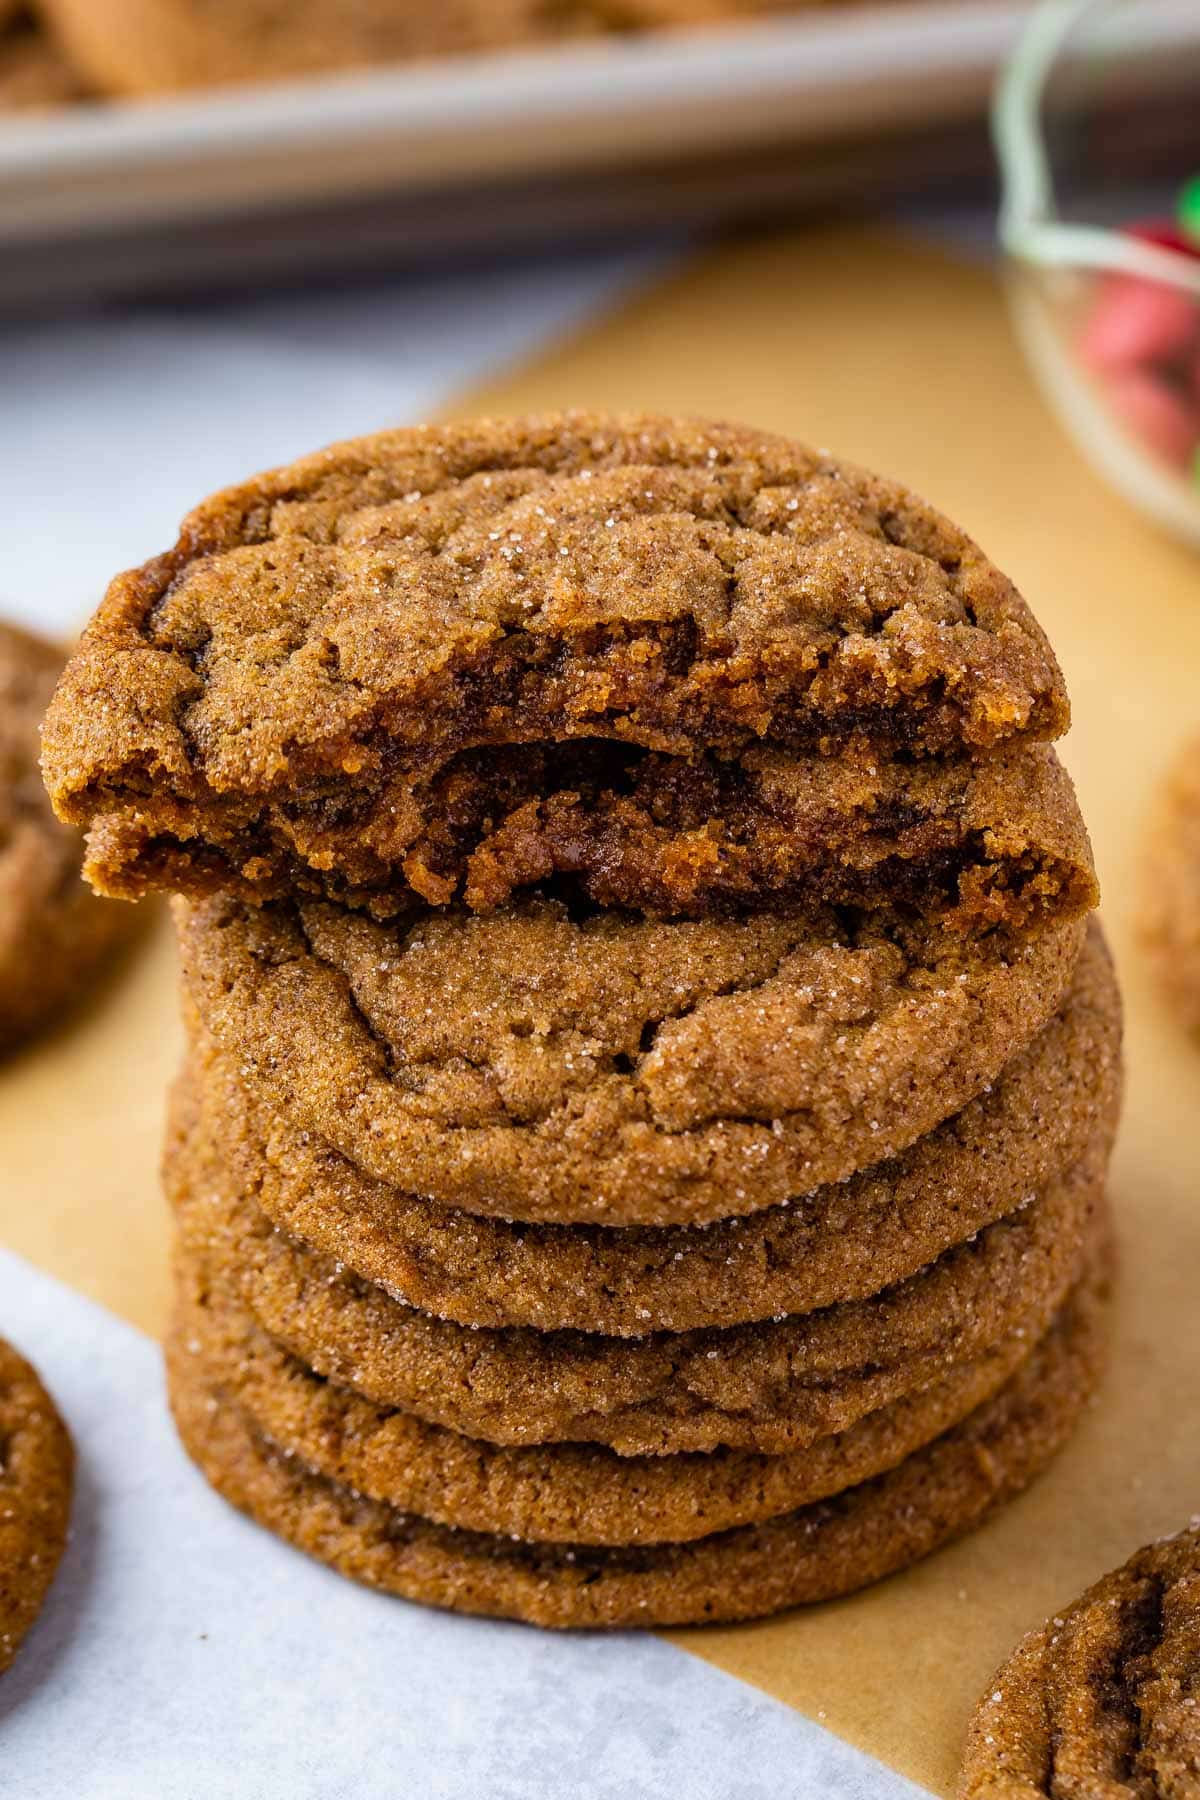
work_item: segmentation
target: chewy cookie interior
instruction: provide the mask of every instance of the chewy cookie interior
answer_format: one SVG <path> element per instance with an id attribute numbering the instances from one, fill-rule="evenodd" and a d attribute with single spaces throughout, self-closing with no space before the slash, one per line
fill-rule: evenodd
<path id="1" fill-rule="evenodd" d="M 423 902 L 437 907 L 459 899 L 480 912 L 502 906 L 525 888 L 669 917 L 816 905 L 896 905 L 948 912 L 963 926 L 1034 925 L 1049 917 L 1075 917 L 1095 903 L 1088 846 L 1065 775 L 1047 746 L 997 753 L 981 768 L 970 762 L 882 760 L 869 748 L 838 761 L 761 746 L 733 756 L 674 757 L 609 740 L 583 739 L 459 752 L 425 776 L 409 769 L 348 793 L 336 780 L 311 784 L 304 801 L 210 802 L 200 836 L 194 810 L 180 805 L 171 831 L 161 802 L 150 817 L 100 823 L 93 831 L 92 860 L 106 869 L 106 886 L 134 897 L 145 886 L 226 890 L 261 899 L 305 891 L 359 905 L 384 918 Z"/>

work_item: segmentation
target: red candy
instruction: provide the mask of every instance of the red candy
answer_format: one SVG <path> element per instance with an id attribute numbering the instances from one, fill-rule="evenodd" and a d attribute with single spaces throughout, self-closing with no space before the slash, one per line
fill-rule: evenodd
<path id="1" fill-rule="evenodd" d="M 1185 398 L 1152 372 L 1132 370 L 1117 375 L 1107 384 L 1106 391 L 1113 412 L 1150 450 L 1177 467 L 1188 469 L 1200 445 L 1200 400 Z"/>
<path id="2" fill-rule="evenodd" d="M 1127 228 L 1128 234 L 1154 246 L 1200 260 L 1200 241 L 1186 235 L 1172 218 L 1164 217 L 1140 222 Z"/>
<path id="3" fill-rule="evenodd" d="M 1200 337 L 1200 310 L 1190 295 L 1163 283 L 1118 273 L 1106 276 L 1100 282 L 1079 346 L 1081 356 L 1095 371 L 1107 373 L 1134 368 L 1146 363 L 1168 362 L 1185 354 Z"/>
<path id="4" fill-rule="evenodd" d="M 1098 278 L 1077 345 L 1080 360 L 1096 375 L 1113 415 L 1156 457 L 1182 470 L 1196 466 L 1200 450 L 1200 299 L 1172 283 L 1124 273 L 1108 273 Z M 1147 219 L 1128 227 L 1127 236 L 1187 258 L 1193 267 L 1200 256 L 1200 242 L 1182 232 L 1174 219 Z"/>

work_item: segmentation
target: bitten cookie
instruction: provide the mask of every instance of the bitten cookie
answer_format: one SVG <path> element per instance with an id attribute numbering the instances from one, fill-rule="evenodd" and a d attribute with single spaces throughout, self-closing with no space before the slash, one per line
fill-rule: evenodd
<path id="1" fill-rule="evenodd" d="M 1062 1008 L 1026 1049 L 1007 1064 L 990 1089 L 894 1160 L 752 1216 L 697 1228 L 516 1225 L 435 1205 L 368 1177 L 312 1134 L 293 1131 L 247 1094 L 235 1065 L 215 1054 L 192 1009 L 188 1009 L 191 1073 L 172 1112 L 172 1143 L 196 1124 L 222 1171 L 200 1184 L 231 1189 L 267 1214 L 291 1241 L 311 1247 L 416 1308 L 470 1326 L 517 1326 L 631 1336 L 733 1325 L 813 1310 L 866 1296 L 908 1278 L 956 1244 L 1019 1207 L 1097 1146 L 1110 1144 L 1120 1100 L 1120 999 L 1101 928 L 1093 921 Z"/>
<path id="2" fill-rule="evenodd" d="M 1083 919 L 1048 927 L 1029 938 L 996 931 L 979 940 L 881 911 L 663 923 L 598 912 L 577 921 L 560 902 L 534 900 L 483 917 L 453 909 L 401 927 L 327 905 L 254 909 L 222 897 L 175 907 L 184 981 L 200 1019 L 248 1085 L 294 1132 L 316 1131 L 366 1174 L 446 1204 L 509 1219 L 614 1225 L 694 1225 L 779 1205 L 903 1150 L 974 1098 L 1053 1016 L 1067 991 L 1087 929 Z"/>
<path id="3" fill-rule="evenodd" d="M 176 1340 L 167 1351 L 171 1402 L 184 1445 L 217 1491 L 261 1524 L 354 1579 L 429 1604 L 558 1627 L 675 1624 L 748 1618 L 847 1593 L 919 1559 L 979 1523 L 993 1507 L 1016 1494 L 1040 1472 L 1069 1436 L 1102 1372 L 1105 1340 L 1103 1281 L 1084 1287 L 1052 1331 L 1003 1388 L 959 1425 L 878 1478 L 782 1517 L 682 1544 L 613 1549 L 533 1544 L 440 1526 L 360 1496 L 275 1450 L 222 1387 L 206 1382 Z"/>
<path id="4" fill-rule="evenodd" d="M 1138 1551 L 1124 1566 L 1103 1578 L 1064 1611 L 1027 1636 L 995 1677 L 971 1724 L 959 1789 L 960 1800 L 1152 1800 L 1193 1800 L 1200 1791 L 1200 1520 L 1189 1528 Z"/>
<path id="5" fill-rule="evenodd" d="M 10 625 L 0 623 L 0 1050 L 6 1049 L 71 1003 L 81 993 L 97 968 L 136 925 L 134 909 L 97 898 L 80 879 L 82 844 L 78 833 L 55 820 L 42 786 L 37 761 L 39 723 L 62 666 L 63 653 L 50 644 Z"/>
<path id="6" fill-rule="evenodd" d="M 1141 934 L 1165 996 L 1189 1030 L 1200 1032 L 1200 743 L 1190 743 L 1174 762 L 1159 796 L 1145 855 L 1142 883 L 1143 894 Z"/>
<path id="7" fill-rule="evenodd" d="M 7 1668 L 40 1611 L 67 1542 L 73 1483 L 73 1452 L 70 1438 L 53 1402 L 32 1367 L 8 1344 L 0 1339 L 0 1675 Z"/>
<path id="8" fill-rule="evenodd" d="M 1030 762 L 1028 785 L 974 766 L 961 754 L 1055 738 L 1068 721 L 1061 673 L 1021 597 L 969 539 L 907 491 L 770 434 L 694 422 L 571 414 L 400 431 L 347 443 L 214 497 L 187 518 L 175 549 L 113 583 L 65 675 L 45 729 L 46 778 L 61 817 L 89 827 L 89 877 L 105 892 L 239 892 L 256 900 L 307 891 L 393 913 L 420 897 L 443 903 L 462 887 L 482 904 L 557 870 L 618 898 L 669 910 L 775 883 L 783 894 L 834 874 L 827 838 L 843 841 L 842 881 L 868 883 L 873 867 L 956 893 L 964 862 L 968 899 L 1004 909 L 1008 893 L 1074 909 L 1090 904 L 1090 861 L 1073 799 L 1045 755 Z M 877 764 L 898 751 L 957 755 L 958 766 L 898 772 Z"/>

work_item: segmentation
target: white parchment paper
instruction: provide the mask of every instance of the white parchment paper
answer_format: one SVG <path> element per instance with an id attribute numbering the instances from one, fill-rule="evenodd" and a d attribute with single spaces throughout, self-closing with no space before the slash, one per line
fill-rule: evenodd
<path id="1" fill-rule="evenodd" d="M 271 1538 L 228 1508 L 189 1465 L 174 1437 L 165 1407 L 157 1346 L 8 1252 L 0 1252 L 0 1330 L 37 1364 L 68 1420 L 80 1455 L 73 1538 L 46 1610 L 0 1687 L 0 1794 L 10 1800 L 226 1800 L 579 1800 L 910 1800 L 918 1791 L 799 1715 L 653 1636 L 562 1635 L 439 1614 L 357 1588 Z"/>

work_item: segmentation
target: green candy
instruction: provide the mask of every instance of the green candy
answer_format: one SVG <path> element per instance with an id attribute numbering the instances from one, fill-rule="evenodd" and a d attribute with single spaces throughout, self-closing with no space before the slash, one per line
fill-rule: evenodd
<path id="1" fill-rule="evenodd" d="M 1200 174 L 1187 182 L 1179 195 L 1176 213 L 1177 222 L 1182 233 L 1200 246 Z"/>

